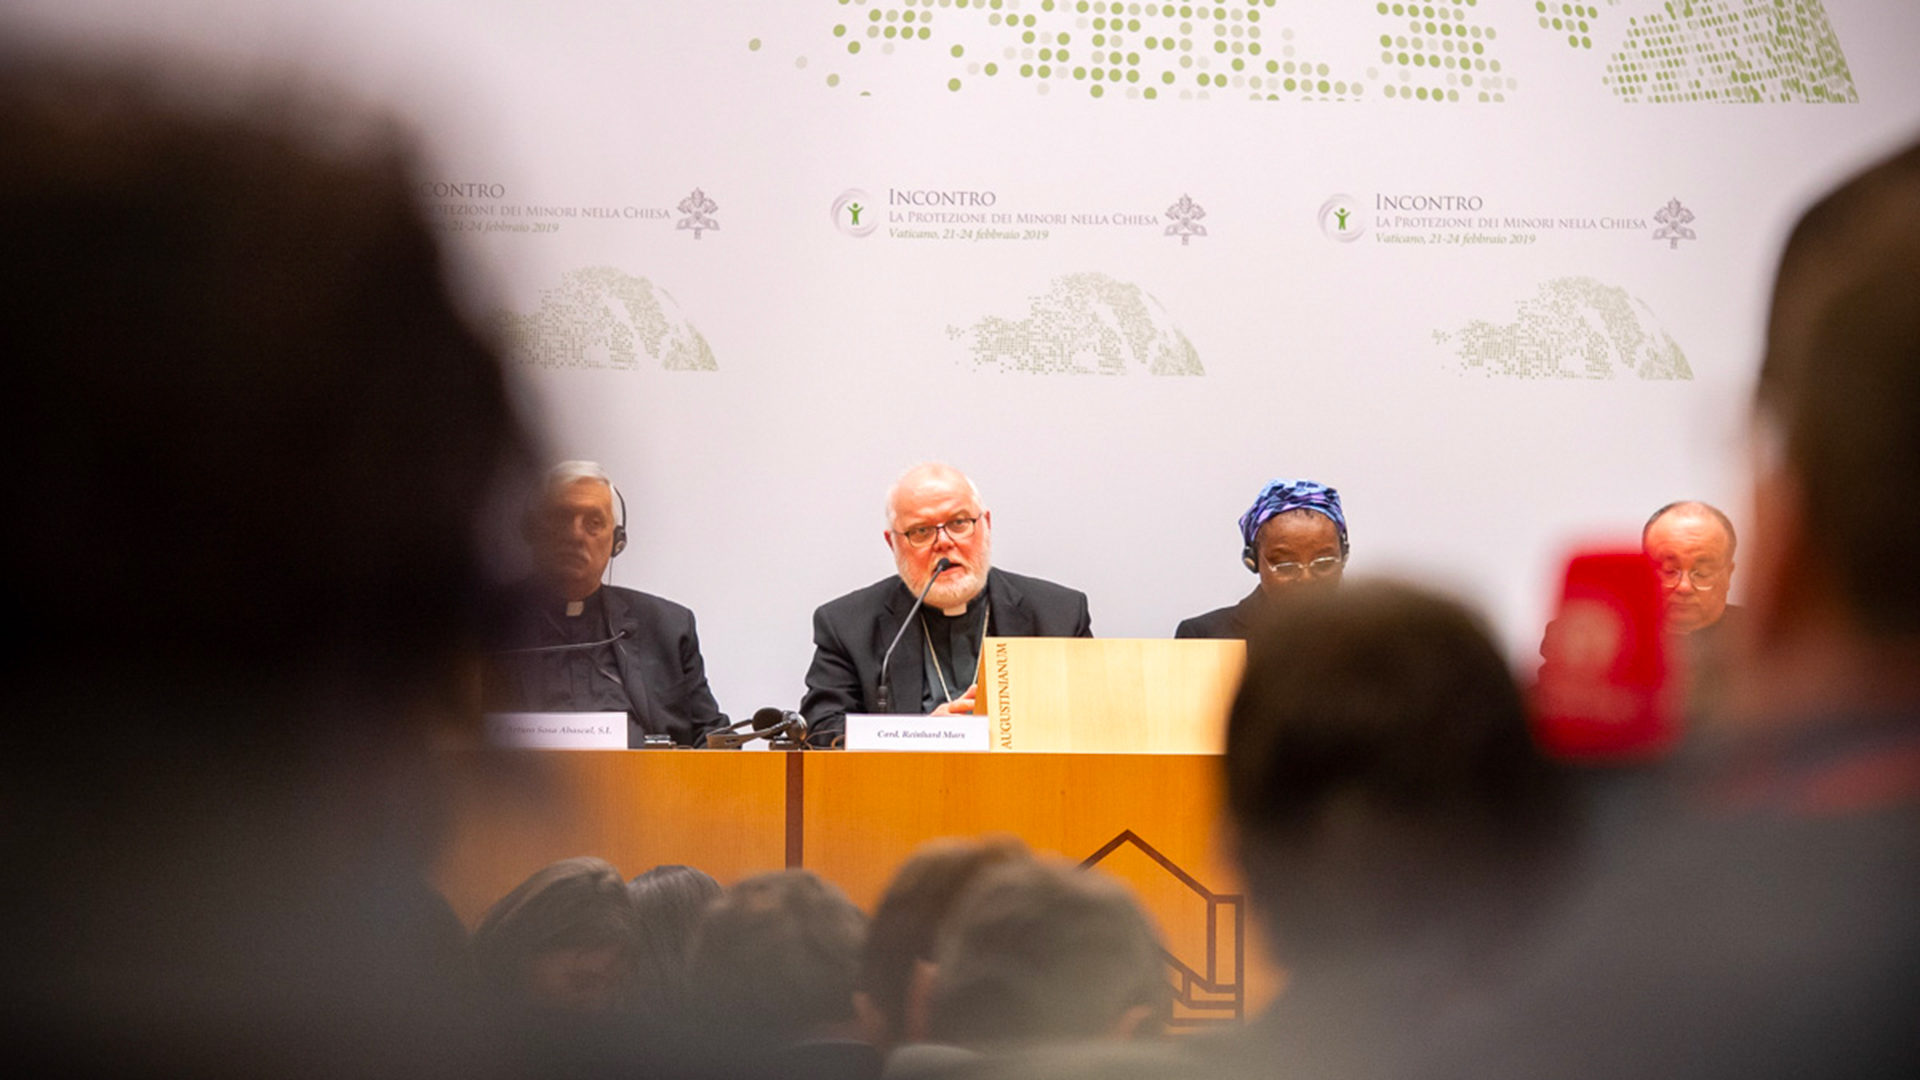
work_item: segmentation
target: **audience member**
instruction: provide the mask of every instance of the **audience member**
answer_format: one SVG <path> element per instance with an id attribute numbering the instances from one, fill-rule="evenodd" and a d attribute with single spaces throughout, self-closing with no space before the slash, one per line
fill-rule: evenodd
<path id="1" fill-rule="evenodd" d="M 636 917 L 634 977 L 631 998 L 635 1010 L 646 1028 L 683 1029 L 690 1020 L 688 960 L 692 939 L 707 906 L 723 892 L 719 883 L 703 871 L 684 865 L 661 865 L 634 878 L 628 886 Z"/>
<path id="2" fill-rule="evenodd" d="M 1246 674 L 1231 708 L 1225 759 L 1227 808 L 1246 887 L 1288 978 L 1286 993 L 1237 1048 L 1236 1070 L 1283 1075 L 1389 1076 L 1417 1062 L 1425 1046 L 1497 989 L 1529 922 L 1547 903 L 1572 820 L 1560 774 L 1532 747 L 1521 695 L 1499 650 L 1477 618 L 1454 602 L 1402 585 L 1375 582 L 1305 597 L 1274 610 L 1250 640 Z"/>
<path id="3" fill-rule="evenodd" d="M 944 839 L 925 844 L 898 868 L 875 910 L 863 950 L 855 999 L 868 1040 L 884 1051 L 905 1044 L 924 1042 L 926 1035 L 926 994 L 939 928 L 967 887 L 985 871 L 1032 856 L 1018 838 L 998 836 L 978 839 Z"/>
<path id="4" fill-rule="evenodd" d="M 0 847 L 12 882 L 0 902 L 3 1057 L 28 1073 L 258 1076 L 497 1071 L 481 1031 L 452 1039 L 462 945 L 458 920 L 425 882 L 441 811 L 431 779 L 431 741 L 446 730 L 472 731 L 471 671 L 488 577 L 488 508 L 509 501 L 529 457 L 498 360 L 462 317 L 435 241 L 414 205 L 411 153 L 388 125 L 277 89 L 270 94 L 168 72 L 11 54 L 0 68 L 0 247 L 18 270 L 7 284 L 0 501 L 11 510 L 0 553 L 8 621 L 23 633 L 0 662 L 0 704 L 15 734 L 0 760 Z"/>
<path id="5" fill-rule="evenodd" d="M 1728 687 L 1731 723 L 1745 738 L 1728 756 L 1676 777 L 1681 797 L 1646 842 L 1609 867 L 1497 1023 L 1458 1052 L 1435 1057 L 1430 1073 L 1480 1078 L 1648 1075 L 1729 1079 L 1920 1076 L 1920 701 L 1920 303 L 1920 146 L 1916 144 L 1827 195 L 1798 221 L 1779 262 L 1757 402 L 1759 449 L 1746 573 L 1750 655 Z"/>
<path id="6" fill-rule="evenodd" d="M 1127 888 L 1105 875 L 1057 860 L 1020 859 L 987 869 L 966 891 L 939 931 L 928 1011 L 928 1035 L 932 1042 L 980 1051 L 1018 1051 L 1042 1044 L 1108 1039 L 1126 1040 L 1162 1034 L 1172 1008 L 1169 975 L 1158 933 Z"/>
<path id="7" fill-rule="evenodd" d="M 879 1075 L 879 1052 L 860 1038 L 852 999 L 867 919 L 837 887 L 807 870 L 787 870 L 750 877 L 732 885 L 708 906 L 694 937 L 690 958 L 691 995 L 712 1048 L 725 1064 L 745 1073 L 805 1077 L 842 1077 L 851 1080 Z"/>
<path id="8" fill-rule="evenodd" d="M 634 966 L 637 913 L 623 878 L 615 868 L 599 858 L 579 857 L 559 861 L 539 870 L 491 907 L 474 933 L 471 944 L 474 965 L 483 989 L 505 1006 L 541 1014 L 608 1014 L 624 1004 Z"/>

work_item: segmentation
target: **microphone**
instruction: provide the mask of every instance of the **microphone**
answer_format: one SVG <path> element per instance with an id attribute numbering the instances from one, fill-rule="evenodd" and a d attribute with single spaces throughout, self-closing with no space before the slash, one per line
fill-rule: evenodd
<path id="1" fill-rule="evenodd" d="M 899 643 L 911 621 L 911 611 L 908 619 L 904 620 L 884 654 L 880 668 L 875 698 L 876 713 L 888 713 L 891 707 L 890 690 L 887 681 L 887 668 L 892 653 Z M 952 568 L 953 564 L 947 557 L 941 557 L 934 565 L 928 580 L 918 597 L 912 610 L 916 612 L 940 574 Z"/>
<path id="2" fill-rule="evenodd" d="M 610 637 L 590 642 L 565 644 L 558 645 L 494 650 L 485 655 L 495 656 L 542 654 L 595 649 L 613 644 L 629 636 L 629 631 L 623 628 Z"/>
<path id="3" fill-rule="evenodd" d="M 772 749 L 802 749 L 808 726 L 805 719 L 799 713 L 768 707 L 756 711 L 752 717 L 709 733 L 706 738 L 706 746 L 711 749 L 735 749 L 758 738 L 768 738 Z M 737 729 L 751 727 L 749 731 L 742 732 Z"/>

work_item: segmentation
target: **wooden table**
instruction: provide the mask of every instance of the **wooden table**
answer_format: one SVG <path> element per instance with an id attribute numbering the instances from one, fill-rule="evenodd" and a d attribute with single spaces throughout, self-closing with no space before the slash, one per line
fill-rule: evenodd
<path id="1" fill-rule="evenodd" d="M 548 861 L 575 855 L 599 855 L 632 876 L 663 862 L 693 865 L 728 883 L 753 873 L 802 866 L 836 883 L 869 912 L 900 863 L 924 842 L 942 837 L 1008 832 L 1034 848 L 1092 865 L 1127 882 L 1161 925 L 1177 997 L 1176 1022 L 1185 1027 L 1235 1022 L 1262 1008 L 1278 987 L 1278 975 L 1261 958 L 1237 875 L 1217 846 L 1221 778 L 1218 757 L 1193 755 L 921 754 L 917 753 L 664 751 L 493 752 L 456 758 L 452 834 L 437 871 L 438 883 L 460 916 L 473 926 L 492 902 Z"/>

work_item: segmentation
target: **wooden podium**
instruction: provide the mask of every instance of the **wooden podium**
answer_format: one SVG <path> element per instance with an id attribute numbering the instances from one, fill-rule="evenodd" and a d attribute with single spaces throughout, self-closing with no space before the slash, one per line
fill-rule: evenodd
<path id="1" fill-rule="evenodd" d="M 1245 663 L 1245 642 L 1235 640 L 1182 639 L 987 638 L 982 647 L 975 711 L 989 717 L 990 744 L 994 752 L 1219 754 L 1224 750 L 1225 719 Z"/>
<path id="2" fill-rule="evenodd" d="M 869 912 L 893 874 L 919 845 L 940 837 L 1012 834 L 1032 847 L 1108 873 L 1127 883 L 1162 928 L 1177 1029 L 1231 1025 L 1262 1009 L 1278 990 L 1281 976 L 1265 959 L 1236 869 L 1220 846 L 1221 772 L 1218 756 L 1119 754 L 665 751 L 492 751 L 447 757 L 453 807 L 448 840 L 435 880 L 462 920 L 475 926 L 491 904 L 535 870 L 562 857 L 592 854 L 608 859 L 630 877 L 663 862 L 692 864 L 729 883 L 753 873 L 789 867 L 810 868 L 842 888 Z"/>
<path id="3" fill-rule="evenodd" d="M 1261 957 L 1235 869 L 1218 846 L 1224 719 L 1246 658 L 1239 641 L 987 638 L 976 705 L 989 721 L 993 753 L 646 751 L 499 751 L 448 758 L 455 809 L 436 880 L 461 917 L 473 925 L 491 903 L 540 866 L 571 855 L 600 854 L 630 876 L 660 863 L 689 863 L 728 883 L 748 874 L 790 866 L 817 870 L 869 910 L 905 857 L 932 838 L 1002 833 L 1125 880 L 1162 928 L 1178 1028 L 1236 1023 L 1270 999 L 1280 980 Z"/>

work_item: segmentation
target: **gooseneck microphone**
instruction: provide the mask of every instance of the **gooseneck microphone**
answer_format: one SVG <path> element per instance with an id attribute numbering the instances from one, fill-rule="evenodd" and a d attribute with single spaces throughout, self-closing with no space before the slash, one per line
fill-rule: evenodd
<path id="1" fill-rule="evenodd" d="M 737 749 L 747 743 L 760 738 L 768 739 L 773 749 L 804 749 L 808 725 L 799 713 L 770 707 L 760 709 L 750 718 L 708 733 L 705 742 L 706 747 L 712 749 Z M 750 729 L 743 732 L 738 730 L 744 727 Z"/>
<path id="2" fill-rule="evenodd" d="M 876 713 L 888 713 L 891 707 L 890 690 L 887 680 L 887 671 L 890 658 L 912 620 L 912 613 L 917 611 L 940 574 L 952 568 L 953 564 L 947 557 L 941 557 L 934 565 L 929 577 L 908 617 L 902 623 L 884 654 L 880 667 L 875 698 Z"/>

